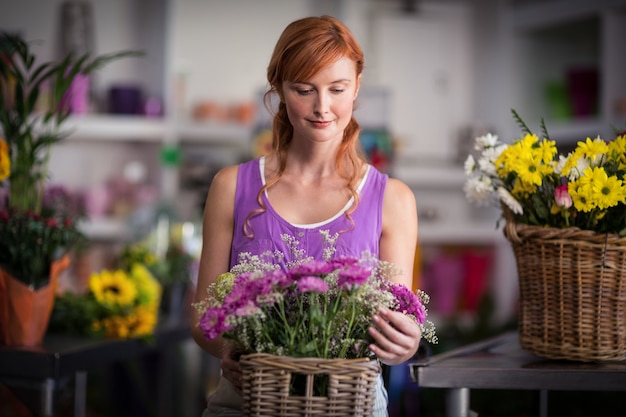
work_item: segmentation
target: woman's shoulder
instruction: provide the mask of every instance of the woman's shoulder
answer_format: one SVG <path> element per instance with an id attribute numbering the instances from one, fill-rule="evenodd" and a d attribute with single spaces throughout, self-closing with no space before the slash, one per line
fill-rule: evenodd
<path id="1" fill-rule="evenodd" d="M 415 205 L 415 196 L 413 191 L 407 184 L 400 180 L 396 178 L 391 177 L 387 179 L 387 184 L 385 194 L 385 203 L 390 204 L 397 205 L 401 207 L 407 204 Z"/>
<path id="2" fill-rule="evenodd" d="M 239 169 L 239 165 L 231 165 L 222 168 L 215 174 L 212 180 L 212 187 L 217 187 L 221 189 L 233 185 L 231 186 L 235 187 Z"/>
<path id="3" fill-rule="evenodd" d="M 215 174 L 213 178 L 212 183 L 220 187 L 231 185 L 233 186 L 236 184 L 237 180 L 240 170 L 258 169 L 259 163 L 258 157 L 257 159 L 248 160 L 248 161 L 237 164 L 226 166 L 222 168 Z"/>

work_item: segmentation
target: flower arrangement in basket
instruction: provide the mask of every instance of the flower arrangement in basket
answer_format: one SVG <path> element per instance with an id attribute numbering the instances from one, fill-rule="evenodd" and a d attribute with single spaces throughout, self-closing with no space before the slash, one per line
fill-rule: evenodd
<path id="1" fill-rule="evenodd" d="M 506 223 L 504 233 L 513 246 L 518 268 L 520 295 L 520 341 L 524 349 L 543 357 L 588 361 L 626 359 L 626 207 L 626 133 L 617 134 L 613 140 L 607 142 L 599 137 L 583 140 L 567 155 L 559 154 L 542 120 L 542 138 L 532 133 L 514 109 L 513 114 L 524 134 L 510 145 L 502 144 L 495 135 L 489 134 L 476 138 L 475 149 L 481 154 L 477 161 L 471 154 L 466 161 L 465 168 L 468 176 L 464 188 L 468 201 L 478 205 L 495 204 L 500 206 Z"/>
<path id="2" fill-rule="evenodd" d="M 234 342 L 243 355 L 240 359 L 243 373 L 244 412 L 261 407 L 265 412 L 279 412 L 280 407 L 294 407 L 306 403 L 320 411 L 316 406 L 344 415 L 341 410 L 354 412 L 354 403 L 360 401 L 365 411 L 373 407 L 373 394 L 374 382 L 381 370 L 368 348 L 371 341 L 367 330 L 372 324 L 372 317 L 381 308 L 404 312 L 421 324 L 424 338 L 433 343 L 437 342 L 434 325 L 426 319 L 428 296 L 422 291 L 414 293 L 402 285 L 395 284 L 389 280 L 397 271 L 393 264 L 378 260 L 366 253 L 360 258 L 346 257 L 323 261 L 305 260 L 291 265 L 284 271 L 274 259 L 283 255 L 269 252 L 259 256 L 242 253 L 238 264 L 230 272 L 220 275 L 215 283 L 210 286 L 208 297 L 196 306 L 201 314 L 199 326 L 209 341 L 221 336 Z M 274 389 L 259 386 L 261 379 L 269 379 Z M 294 378 L 288 377 L 294 370 L 296 374 Z"/>
<path id="3" fill-rule="evenodd" d="M 90 275 L 87 293 L 81 294 L 69 291 L 57 296 L 51 318 L 49 327 L 51 331 L 87 336 L 123 339 L 134 337 L 150 338 L 153 334 L 158 318 L 162 287 L 144 264 L 132 263 L 123 268 L 101 270 Z"/>

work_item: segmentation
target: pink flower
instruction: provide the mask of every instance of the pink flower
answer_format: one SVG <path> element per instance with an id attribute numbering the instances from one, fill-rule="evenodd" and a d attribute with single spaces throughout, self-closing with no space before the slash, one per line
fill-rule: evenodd
<path id="1" fill-rule="evenodd" d="M 396 310 L 404 313 L 413 315 L 419 323 L 424 323 L 427 315 L 424 307 L 417 295 L 403 285 L 394 283 L 390 283 L 390 291 L 394 296 L 398 304 Z"/>
<path id="2" fill-rule="evenodd" d="M 289 270 L 289 275 L 293 280 L 297 280 L 301 277 L 306 276 L 319 276 L 330 273 L 334 267 L 330 263 L 322 261 L 313 260 L 297 265 Z"/>
<path id="3" fill-rule="evenodd" d="M 556 188 L 554 194 L 555 202 L 558 207 L 569 208 L 572 206 L 572 199 L 568 192 L 568 185 L 561 185 Z"/>
<path id="4" fill-rule="evenodd" d="M 367 282 L 368 279 L 371 274 L 371 269 L 357 265 L 352 265 L 343 269 L 338 273 L 338 277 L 337 284 L 340 288 L 348 289 L 352 289 L 357 287 Z"/>
<path id="5" fill-rule="evenodd" d="M 303 276 L 297 283 L 298 291 L 299 293 L 312 292 L 324 293 L 324 292 L 328 291 L 329 287 L 324 281 L 323 279 L 313 276 Z"/>

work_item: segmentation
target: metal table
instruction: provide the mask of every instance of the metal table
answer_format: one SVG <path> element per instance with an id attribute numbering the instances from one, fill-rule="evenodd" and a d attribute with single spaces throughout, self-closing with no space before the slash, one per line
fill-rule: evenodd
<path id="1" fill-rule="evenodd" d="M 547 392 L 551 390 L 574 391 L 626 391 L 626 362 L 597 362 L 593 363 L 544 359 L 526 352 L 520 348 L 518 332 L 513 332 L 410 363 L 409 367 L 412 381 L 418 383 L 420 387 L 446 389 L 446 417 L 469 417 L 471 413 L 469 406 L 471 389 L 493 389 L 536 390 L 540 391 L 540 416 L 547 416 Z"/>
<path id="2" fill-rule="evenodd" d="M 108 366 L 115 362 L 133 359 L 152 352 L 164 352 L 170 347 L 191 337 L 190 326 L 186 319 L 178 322 L 170 321 L 160 324 L 155 331 L 154 340 L 129 339 L 123 340 L 93 339 L 57 334 L 47 334 L 41 346 L 31 347 L 14 347 L 0 346 L 0 381 L 15 392 L 25 391 L 39 393 L 33 397 L 29 397 L 27 406 L 39 417 L 53 417 L 55 410 L 55 391 L 69 379 L 74 378 L 74 417 L 85 417 L 87 371 Z"/>

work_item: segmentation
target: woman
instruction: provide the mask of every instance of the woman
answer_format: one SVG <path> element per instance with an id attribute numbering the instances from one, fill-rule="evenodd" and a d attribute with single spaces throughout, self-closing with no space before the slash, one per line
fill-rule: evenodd
<path id="1" fill-rule="evenodd" d="M 267 70 L 269 89 L 265 97 L 269 103 L 272 95 L 278 95 L 279 103 L 273 122 L 273 150 L 270 155 L 221 170 L 213 179 L 206 201 L 203 226 L 203 245 L 196 296 L 198 302 L 206 296 L 206 288 L 236 263 L 240 252 L 259 254 L 267 250 L 280 250 L 289 257 L 296 250 L 320 260 L 330 246 L 335 256 L 359 256 L 366 250 L 400 267 L 404 273 L 394 279 L 411 289 L 414 257 L 417 240 L 417 215 L 414 195 L 406 185 L 379 172 L 364 159 L 359 142 L 359 126 L 352 114 L 359 90 L 364 63 L 362 50 L 348 29 L 338 20 L 328 16 L 299 19 L 288 25 L 277 42 Z M 395 365 L 410 359 L 417 351 L 421 335 L 419 325 L 401 313 L 380 310 L 369 330 L 373 340 L 370 349 L 384 364 Z M 194 338 L 203 349 L 222 360 L 222 376 L 217 390 L 209 399 L 206 415 L 224 416 L 237 415 L 241 404 L 240 389 L 241 371 L 230 346 L 222 340 L 207 341 L 196 325 L 199 319 L 197 312 L 192 323 Z M 382 383 L 377 381 L 377 415 L 386 415 L 387 399 Z M 337 238 L 329 242 L 329 235 Z"/>

